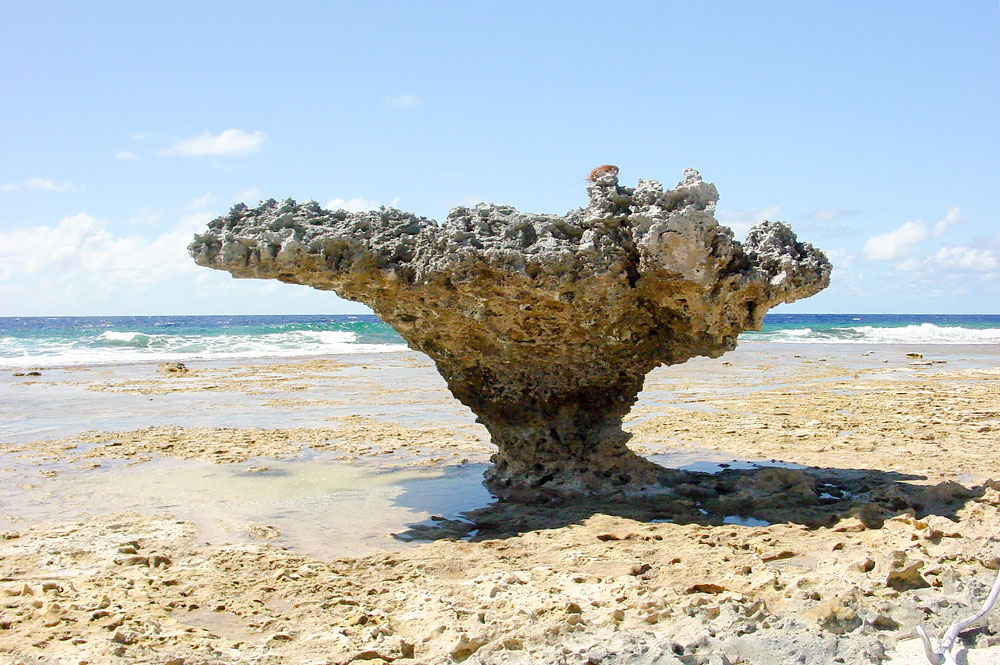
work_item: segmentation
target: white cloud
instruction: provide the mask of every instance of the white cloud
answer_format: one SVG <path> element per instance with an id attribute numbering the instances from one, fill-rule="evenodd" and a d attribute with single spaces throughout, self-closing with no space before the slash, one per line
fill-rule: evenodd
<path id="1" fill-rule="evenodd" d="M 21 183 L 6 183 L 0 186 L 0 190 L 5 191 L 39 191 L 62 192 L 77 192 L 83 189 L 67 181 L 58 183 L 50 179 L 35 177 L 31 177 Z"/>
<path id="2" fill-rule="evenodd" d="M 214 135 L 206 131 L 197 136 L 176 142 L 167 152 L 167 154 L 194 156 L 216 155 L 245 156 L 260 149 L 267 137 L 265 133 L 260 131 L 248 133 L 238 129 L 227 129 L 222 132 Z"/>
<path id="3" fill-rule="evenodd" d="M 400 108 L 409 108 L 422 104 L 422 100 L 420 97 L 413 95 L 404 93 L 393 97 L 387 97 L 382 101 L 386 104 Z"/>
<path id="4" fill-rule="evenodd" d="M 378 209 L 383 205 L 376 201 L 359 198 L 346 199 L 340 198 L 334 198 L 327 202 L 324 207 L 329 210 L 335 210 L 342 209 L 351 212 L 360 212 Z M 398 203 L 400 197 L 396 197 L 390 202 L 389 207 L 395 207 Z"/>
<path id="5" fill-rule="evenodd" d="M 886 233 L 870 237 L 864 244 L 863 251 L 865 258 L 872 261 L 894 261 L 907 258 L 914 246 L 931 238 L 944 236 L 951 227 L 964 219 L 959 207 L 953 206 L 947 210 L 943 218 L 935 223 L 932 230 L 921 220 L 909 221 Z M 912 259 L 899 264 L 899 270 L 914 271 L 922 262 Z"/>
<path id="6" fill-rule="evenodd" d="M 936 222 L 933 229 L 933 232 L 935 236 L 939 237 L 945 234 L 950 227 L 964 219 L 958 206 L 954 206 L 948 209 L 944 217 Z"/>
<path id="7" fill-rule="evenodd" d="M 993 249 L 987 248 L 964 246 L 958 246 L 950 247 L 946 246 L 940 248 L 933 257 L 933 261 L 940 267 L 953 272 L 991 272 L 1000 271 L 1000 254 Z"/>
<path id="8" fill-rule="evenodd" d="M 744 237 L 751 226 L 765 220 L 774 220 L 779 214 L 781 206 L 774 205 L 750 210 L 728 210 L 722 209 L 717 211 L 716 216 L 721 225 L 727 226 L 733 230 L 734 235 L 738 238 Z"/>
<path id="9" fill-rule="evenodd" d="M 116 152 L 115 159 L 130 160 L 135 160 L 139 158 L 134 152 L 127 150 Z"/>
<path id="10" fill-rule="evenodd" d="M 990 282 L 1000 279 L 1000 232 L 991 236 L 979 237 L 975 245 L 940 246 L 935 253 L 926 256 L 908 258 L 894 264 L 893 269 L 907 273 L 913 278 L 925 286 L 948 284 L 951 289 L 957 284 L 969 280 L 969 274 L 978 274 L 983 281 Z"/>
<path id="11" fill-rule="evenodd" d="M 921 220 L 907 222 L 887 233 L 870 237 L 863 246 L 863 253 L 866 258 L 873 261 L 892 261 L 905 257 L 909 252 L 912 246 L 927 239 L 930 235 L 926 226 Z"/>
<path id="12" fill-rule="evenodd" d="M 186 247 L 195 231 L 202 229 L 212 216 L 209 212 L 182 216 L 171 230 L 152 238 L 135 235 L 123 236 L 114 233 L 107 222 L 82 213 L 61 219 L 55 226 L 24 227 L 0 233 L 0 280 L 23 284 L 35 291 L 39 281 L 51 285 L 55 293 L 38 292 L 39 298 L 63 298 L 59 288 L 84 285 L 100 294 L 130 291 L 198 269 L 187 255 Z"/>
<path id="13" fill-rule="evenodd" d="M 340 311 L 371 313 L 366 307 L 339 299 L 331 293 L 298 286 L 248 280 L 235 280 L 227 273 L 201 268 L 188 256 L 186 248 L 195 233 L 203 232 L 213 214 L 206 211 L 175 217 L 170 228 L 161 230 L 148 225 L 141 227 L 114 224 L 82 212 L 47 225 L 24 226 L 0 231 L 0 316 L 38 316 L 57 315 L 218 313 L 327 311 L 331 306 Z"/>

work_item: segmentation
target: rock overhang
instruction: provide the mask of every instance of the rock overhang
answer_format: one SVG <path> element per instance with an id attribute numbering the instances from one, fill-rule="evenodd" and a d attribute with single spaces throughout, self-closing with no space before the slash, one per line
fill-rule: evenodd
<path id="1" fill-rule="evenodd" d="M 831 267 L 823 253 L 797 239 L 787 224 L 766 221 L 752 228 L 743 244 L 713 218 L 719 191 L 690 168 L 675 188 L 666 190 L 655 180 L 640 180 L 635 188 L 620 187 L 616 171 L 603 171 L 588 185 L 589 205 L 562 215 L 520 213 L 508 205 L 484 204 L 453 209 L 442 224 L 393 208 L 357 213 L 325 210 L 314 202 L 265 201 L 255 209 L 239 204 L 195 238 L 189 249 L 198 264 L 226 271 L 237 277 L 271 278 L 337 292 L 340 296 L 366 303 L 411 345 L 432 358 L 454 394 L 477 414 L 499 449 L 487 481 L 497 493 L 607 493 L 659 484 L 658 472 L 627 449 L 620 421 L 635 400 L 647 372 L 659 364 L 676 364 L 697 355 L 716 356 L 734 348 L 740 331 L 759 328 L 769 307 L 812 295 L 828 285 Z"/>

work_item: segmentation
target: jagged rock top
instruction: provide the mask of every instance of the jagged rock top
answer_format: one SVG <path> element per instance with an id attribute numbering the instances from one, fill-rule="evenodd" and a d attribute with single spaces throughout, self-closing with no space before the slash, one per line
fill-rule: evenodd
<path id="1" fill-rule="evenodd" d="M 298 204 L 289 198 L 281 202 L 270 199 L 251 209 L 241 203 L 209 224 L 209 232 L 197 236 L 189 248 L 198 264 L 225 269 L 240 277 L 269 277 L 309 284 L 308 272 L 319 271 L 327 274 L 318 286 L 323 289 L 333 275 L 376 270 L 384 277 L 410 285 L 460 279 L 485 266 L 528 278 L 536 284 L 578 281 L 614 270 L 635 288 L 646 276 L 688 280 L 708 286 L 723 272 L 739 274 L 743 281 L 761 282 L 773 302 L 796 299 L 827 286 L 831 266 L 824 255 L 810 245 L 799 243 L 785 223 L 765 222 L 753 228 L 743 246 L 712 218 L 718 194 L 714 185 L 704 182 L 696 170 L 688 168 L 678 186 L 666 192 L 656 180 L 640 180 L 635 188 L 618 187 L 616 174 L 601 175 L 588 188 L 589 206 L 562 215 L 520 213 L 512 207 L 485 203 L 453 209 L 442 224 L 392 208 L 357 213 L 325 210 L 314 201 Z"/>

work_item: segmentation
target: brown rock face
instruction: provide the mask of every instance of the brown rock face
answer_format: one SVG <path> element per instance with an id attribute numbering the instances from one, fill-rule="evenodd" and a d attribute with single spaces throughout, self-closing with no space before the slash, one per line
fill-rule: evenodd
<path id="1" fill-rule="evenodd" d="M 697 355 L 716 357 L 734 348 L 740 331 L 759 328 L 767 308 L 814 294 L 828 285 L 831 266 L 822 252 L 798 242 L 787 225 L 769 221 L 752 228 L 744 245 L 712 218 L 718 191 L 690 168 L 676 188 L 664 192 L 658 181 L 640 181 L 635 188 L 619 187 L 616 172 L 600 173 L 588 187 L 590 205 L 562 216 L 520 213 L 510 207 L 487 204 L 453 209 L 443 224 L 390 208 L 361 213 L 323 210 L 316 202 L 266 201 L 253 210 L 238 204 L 188 247 L 197 264 L 227 271 L 240 278 L 271 278 L 337 292 L 341 297 L 366 303 L 414 348 L 432 357 L 454 395 L 475 412 L 499 448 L 486 482 L 497 495 L 530 498 L 553 494 L 639 492 L 662 486 L 662 469 L 629 451 L 621 424 L 641 389 L 645 374 L 657 365 L 681 363 Z"/>

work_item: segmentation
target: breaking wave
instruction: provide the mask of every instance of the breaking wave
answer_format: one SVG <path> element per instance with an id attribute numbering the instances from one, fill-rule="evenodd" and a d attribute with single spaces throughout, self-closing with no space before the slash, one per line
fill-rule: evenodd
<path id="1" fill-rule="evenodd" d="M 743 333 L 741 339 L 745 341 L 761 341 L 774 343 L 845 344 L 952 344 L 965 345 L 1000 344 L 1000 328 L 981 328 L 939 325 L 930 323 L 896 326 L 875 326 L 865 325 L 834 327 L 765 328 L 761 331 Z"/>
<path id="2" fill-rule="evenodd" d="M 298 324 L 278 323 L 265 326 L 241 325 L 237 326 L 207 325 L 202 321 L 196 326 L 159 323 L 157 333 L 124 328 L 120 329 L 94 330 L 95 325 L 60 328 L 0 330 L 0 368 L 16 369 L 37 366 L 72 366 L 92 364 L 124 364 L 128 363 L 251 358 L 289 358 L 349 354 L 391 353 L 407 349 L 400 338 L 390 329 L 376 320 L 337 321 L 327 326 L 341 329 L 323 329 L 323 324 Z"/>
<path id="3" fill-rule="evenodd" d="M 407 349 L 397 332 L 371 315 L 259 315 L 251 316 L 73 317 L 0 317 L 0 369 L 165 362 L 178 361 L 253 358 L 281 358 L 397 352 Z M 1000 345 L 1000 315 L 780 315 L 767 315 L 762 331 L 744 333 L 740 340 L 771 343 L 826 344 L 905 344 Z"/>
<path id="4" fill-rule="evenodd" d="M 158 336 L 137 332 L 129 332 L 107 331 L 98 336 L 94 342 L 95 345 L 100 345 L 139 348 L 144 348 L 149 347 Z"/>

